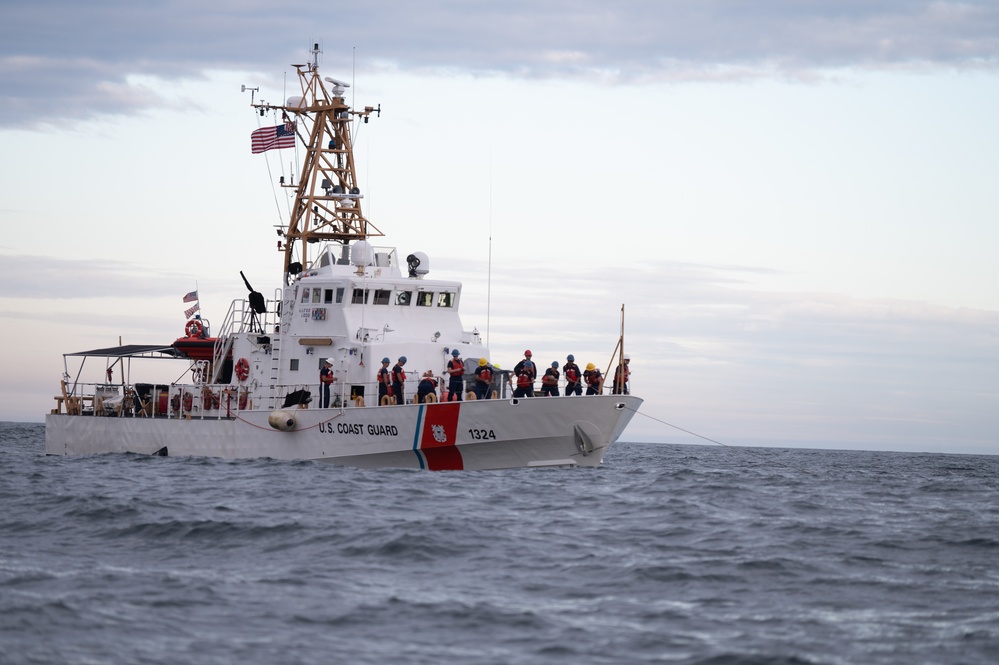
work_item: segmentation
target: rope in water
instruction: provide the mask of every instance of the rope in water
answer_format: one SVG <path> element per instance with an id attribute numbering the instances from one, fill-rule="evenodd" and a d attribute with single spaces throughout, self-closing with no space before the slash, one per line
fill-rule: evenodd
<path id="1" fill-rule="evenodd" d="M 748 447 L 742 446 L 733 446 L 699 434 L 644 413 L 635 409 L 630 409 L 635 413 L 644 417 L 682 432 L 720 446 L 732 449 L 738 449 L 758 456 L 773 464 L 804 473 L 812 473 L 808 471 L 795 466 L 786 464 L 762 454 L 758 451 Z"/>

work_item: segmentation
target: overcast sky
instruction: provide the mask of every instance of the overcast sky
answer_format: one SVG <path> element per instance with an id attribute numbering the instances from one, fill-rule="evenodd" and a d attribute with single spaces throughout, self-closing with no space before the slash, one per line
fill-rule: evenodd
<path id="1" fill-rule="evenodd" d="M 170 342 L 184 327 L 180 295 L 199 286 L 207 316 L 222 320 L 230 299 L 244 294 L 240 269 L 266 294 L 278 286 L 280 267 L 273 230 L 282 206 L 270 184 L 294 157 L 290 151 L 250 156 L 248 134 L 260 123 L 241 84 L 271 102 L 281 100 L 290 63 L 306 63 L 311 42 L 321 42 L 323 73 L 353 82 L 358 105 L 382 103 L 383 115 L 360 129 L 357 147 L 370 218 L 402 252 L 427 251 L 437 276 L 465 281 L 464 323 L 488 332 L 495 360 L 511 366 L 525 347 L 561 363 L 568 352 L 604 365 L 618 335 L 620 306 L 626 304 L 627 346 L 635 360 L 634 391 L 647 401 L 624 438 L 697 442 L 663 421 L 726 443 L 999 453 L 999 130 L 999 4 L 992 2 L 393 2 L 280 4 L 259 2 L 40 2 L 0 8 L 0 221 L 0 300 L 5 348 L 16 350 L 0 387 L 0 420 L 38 420 L 52 407 L 64 353 L 124 342 Z"/>

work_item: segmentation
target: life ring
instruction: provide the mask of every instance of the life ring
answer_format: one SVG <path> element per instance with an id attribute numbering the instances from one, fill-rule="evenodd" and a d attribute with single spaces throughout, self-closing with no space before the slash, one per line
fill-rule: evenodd
<path id="1" fill-rule="evenodd" d="M 197 338 L 202 336 L 204 330 L 202 322 L 196 319 L 190 319 L 185 326 L 185 332 L 188 337 L 193 338 Z"/>
<path id="2" fill-rule="evenodd" d="M 248 378 L 249 374 L 249 365 L 248 361 L 244 358 L 240 358 L 237 362 L 235 366 L 235 372 L 239 381 L 244 381 Z"/>

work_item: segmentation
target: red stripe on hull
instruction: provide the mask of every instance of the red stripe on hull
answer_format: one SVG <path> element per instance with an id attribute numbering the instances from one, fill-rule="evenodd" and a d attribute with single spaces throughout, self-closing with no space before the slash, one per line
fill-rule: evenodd
<path id="1" fill-rule="evenodd" d="M 420 448 L 427 460 L 428 470 L 460 470 L 464 468 L 462 456 L 456 445 L 457 426 L 461 403 L 459 402 L 428 404 L 426 409 L 420 443 Z"/>

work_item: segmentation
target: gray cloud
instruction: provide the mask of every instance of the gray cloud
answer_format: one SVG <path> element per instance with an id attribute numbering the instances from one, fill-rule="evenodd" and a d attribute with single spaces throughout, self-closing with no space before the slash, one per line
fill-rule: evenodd
<path id="1" fill-rule="evenodd" d="M 985 0 L 918 2 L 887 0 L 864 2 L 807 2 L 779 0 L 756 2 L 681 0 L 672 2 L 569 0 L 494 3 L 447 1 L 420 3 L 384 0 L 344 5 L 325 3 L 291 9 L 279 3 L 177 0 L 138 4 L 121 0 L 42 0 L 4 6 L 0 23 L 0 127 L 34 126 L 61 119 L 83 120 L 99 115 L 132 113 L 164 103 L 154 91 L 138 89 L 128 83 L 129 75 L 152 75 L 171 79 L 198 78 L 211 69 L 274 72 L 292 62 L 304 62 L 310 40 L 323 41 L 327 52 L 341 58 L 354 46 L 359 47 L 359 68 L 384 67 L 408 71 L 466 71 L 483 74 L 531 77 L 589 77 L 632 82 L 739 79 L 764 76 L 811 78 L 830 68 L 994 68 L 999 62 L 999 6 Z"/>

